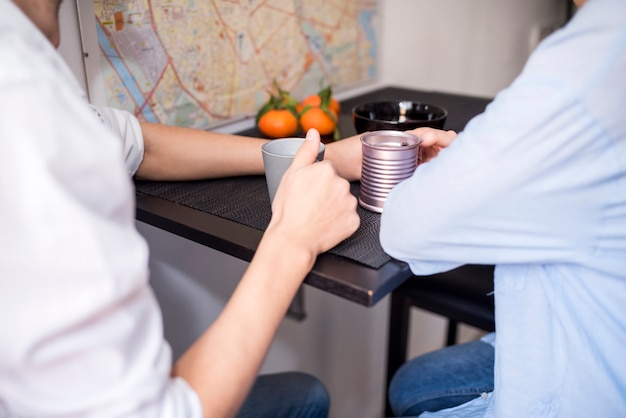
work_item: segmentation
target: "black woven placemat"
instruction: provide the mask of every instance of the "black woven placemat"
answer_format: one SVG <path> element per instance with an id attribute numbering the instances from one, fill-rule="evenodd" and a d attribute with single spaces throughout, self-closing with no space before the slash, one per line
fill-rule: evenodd
<path id="1" fill-rule="evenodd" d="M 162 182 L 140 181 L 135 182 L 137 192 L 166 200 L 202 211 L 264 231 L 269 223 L 271 215 L 271 208 L 264 175 L 210 180 L 179 182 Z M 358 207 L 361 223 L 359 229 L 350 237 L 328 252 L 342 256 L 373 268 L 378 268 L 391 259 L 382 249 L 379 242 L 380 215 Z M 360 186 L 358 182 L 351 184 L 351 193 L 358 196 Z M 245 205 L 239 204 L 246 201 Z"/>

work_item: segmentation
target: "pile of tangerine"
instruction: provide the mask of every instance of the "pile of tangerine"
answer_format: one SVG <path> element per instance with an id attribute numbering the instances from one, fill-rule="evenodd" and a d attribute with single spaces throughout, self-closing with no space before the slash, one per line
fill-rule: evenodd
<path id="1" fill-rule="evenodd" d="M 338 124 L 338 117 L 340 110 L 340 104 L 332 95 L 332 91 L 330 86 L 323 88 L 316 94 L 310 95 L 300 102 L 293 98 L 288 92 L 281 89 L 275 81 L 274 83 L 279 94 L 270 94 L 270 98 L 259 111 L 256 118 L 256 124 L 260 131 L 269 138 L 280 138 L 292 136 L 300 129 L 305 132 L 312 128 L 317 129 L 322 137 L 333 135 L 333 139 L 339 139 Z"/>

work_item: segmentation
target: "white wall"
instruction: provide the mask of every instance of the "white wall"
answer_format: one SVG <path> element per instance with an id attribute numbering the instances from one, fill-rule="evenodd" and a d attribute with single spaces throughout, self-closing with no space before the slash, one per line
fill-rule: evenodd
<path id="1" fill-rule="evenodd" d="M 61 42 L 58 50 L 64 58 L 82 86 L 87 92 L 87 82 L 85 76 L 85 72 L 83 58 L 83 50 L 81 40 L 79 23 L 77 9 L 76 0 L 66 0 L 61 3 L 60 15 Z"/>
<path id="2" fill-rule="evenodd" d="M 381 0 L 380 77 L 374 85 L 394 85 L 491 97 L 518 74 L 527 56 L 533 34 L 539 25 L 550 24 L 564 15 L 564 0 Z M 332 398 L 331 417 L 381 417 L 383 407 L 388 299 L 383 300 L 373 308 L 366 308 L 314 289 L 306 287 L 307 320 L 299 323 L 288 319 L 282 324 L 262 371 L 301 370 L 315 374 L 328 386 Z M 166 336 L 173 346 L 175 355 L 179 355 L 217 316 L 246 267 L 246 263 L 138 222 L 138 228 L 150 243 L 152 283 L 163 309 Z M 84 86 L 85 80 L 75 0 L 65 0 L 61 10 L 62 36 L 61 53 Z M 416 310 L 412 316 L 411 355 L 441 347 L 444 337 L 444 319 Z M 462 338 L 466 340 L 479 335 L 475 330 L 464 328 Z M 341 93 L 345 98 L 359 91 Z"/>
<path id="3" fill-rule="evenodd" d="M 380 63 L 382 83 L 416 88 L 491 97 L 511 82 L 520 71 L 535 41 L 538 29 L 563 22 L 566 14 L 566 0 L 471 0 L 382 0 L 382 38 L 380 52 Z"/>

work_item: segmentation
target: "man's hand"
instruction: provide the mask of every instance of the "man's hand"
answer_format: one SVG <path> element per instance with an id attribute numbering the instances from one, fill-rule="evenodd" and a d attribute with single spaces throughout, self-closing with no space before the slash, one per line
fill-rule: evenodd
<path id="1" fill-rule="evenodd" d="M 267 232 L 286 238 L 289 245 L 300 246 L 314 256 L 333 247 L 356 231 L 360 223 L 360 219 L 356 211 L 357 200 L 350 192 L 349 183 L 338 175 L 331 161 L 315 162 L 319 150 L 320 136 L 316 130 L 312 129 L 307 132 L 306 139 L 294 159 L 290 167 L 283 176 L 272 206 L 273 215 Z"/>
<path id="2" fill-rule="evenodd" d="M 448 146 L 456 138 L 457 134 L 455 131 L 450 130 L 446 131 L 432 128 L 417 128 L 409 132 L 421 138 L 423 142 L 420 145 L 419 162 L 424 163 L 437 156 L 440 150 Z"/>

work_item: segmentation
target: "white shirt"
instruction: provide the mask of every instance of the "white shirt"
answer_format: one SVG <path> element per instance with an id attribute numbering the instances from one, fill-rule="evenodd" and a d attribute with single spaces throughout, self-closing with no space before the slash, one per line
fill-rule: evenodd
<path id="1" fill-rule="evenodd" d="M 392 189 L 382 214 L 381 241 L 387 253 L 410 264 L 413 273 L 420 275 L 435 273 L 468 263 L 496 264 L 495 276 L 496 350 L 494 395 L 433 416 L 552 417 L 626 417 L 626 3 L 622 0 L 589 0 L 568 25 L 541 44 L 513 84 L 497 96 L 483 114 L 473 119 L 452 145 L 432 161 L 419 167 L 412 178 Z"/>
<path id="2" fill-rule="evenodd" d="M 197 396 L 183 380 L 170 378 L 171 360 L 170 348 L 164 339 L 159 308 L 148 283 L 147 246 L 134 227 L 134 191 L 124 163 L 124 148 L 111 132 L 104 129 L 86 103 L 84 94 L 51 44 L 10 1 L 0 0 L 0 381 L 0 417 L 200 417 L 202 410 Z"/>

